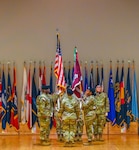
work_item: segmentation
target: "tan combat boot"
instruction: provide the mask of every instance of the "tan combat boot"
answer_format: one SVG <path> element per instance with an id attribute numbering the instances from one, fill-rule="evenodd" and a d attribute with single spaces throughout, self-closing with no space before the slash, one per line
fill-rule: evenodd
<path id="1" fill-rule="evenodd" d="M 93 141 L 97 141 L 98 139 L 97 134 L 95 134 L 94 137 Z"/>
<path id="2" fill-rule="evenodd" d="M 70 142 L 66 141 L 64 144 L 64 147 L 69 147 L 70 146 Z"/>
<path id="3" fill-rule="evenodd" d="M 43 140 L 41 140 L 41 145 L 46 146 L 52 145 L 50 143 L 50 142 Z"/>
<path id="4" fill-rule="evenodd" d="M 79 136 L 78 141 L 81 142 L 82 142 L 82 136 Z"/>
<path id="5" fill-rule="evenodd" d="M 104 141 L 103 137 L 102 139 L 102 134 L 99 134 L 99 141 Z"/>

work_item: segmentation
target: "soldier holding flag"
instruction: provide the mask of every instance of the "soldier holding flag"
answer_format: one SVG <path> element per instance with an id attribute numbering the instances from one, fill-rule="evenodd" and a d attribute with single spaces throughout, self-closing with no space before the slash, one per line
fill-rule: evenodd
<path id="1" fill-rule="evenodd" d="M 88 89 L 85 91 L 85 95 L 83 99 L 83 105 L 82 103 L 83 107 L 84 115 L 86 130 L 86 132 L 88 139 L 88 143 L 89 145 L 92 141 L 92 137 L 93 135 L 92 126 L 93 122 L 96 117 L 95 110 L 96 109 L 95 104 L 95 99 L 94 95 L 95 93 L 95 89 L 91 88 L 93 89 Z"/>
<path id="2" fill-rule="evenodd" d="M 58 112 L 59 112 L 62 101 L 66 94 L 65 89 L 64 88 L 60 89 L 59 85 L 58 87 L 57 85 L 58 93 L 54 93 L 53 95 L 54 103 L 54 118 L 56 122 L 56 130 L 59 142 L 60 141 L 64 140 L 63 139 L 62 124 L 62 123 L 58 116 Z"/>

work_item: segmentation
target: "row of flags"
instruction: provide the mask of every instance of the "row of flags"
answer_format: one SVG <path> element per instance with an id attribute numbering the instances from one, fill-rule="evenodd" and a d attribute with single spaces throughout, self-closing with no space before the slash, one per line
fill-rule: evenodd
<path id="1" fill-rule="evenodd" d="M 89 69 L 86 61 L 84 67 L 83 67 L 82 63 L 79 59 L 77 48 L 75 46 L 73 54 L 74 56 L 73 60 L 74 60 L 73 66 L 69 61 L 68 71 L 66 67 L 62 57 L 62 51 L 61 51 L 59 34 L 57 34 L 57 44 L 56 51 L 54 67 L 52 61 L 50 67 L 50 78 L 48 83 L 46 77 L 46 67 L 45 63 L 39 62 L 39 66 L 36 65 L 36 62 L 24 62 L 23 69 L 22 88 L 21 99 L 20 103 L 22 108 L 18 108 L 18 104 L 16 86 L 16 74 L 15 63 L 13 66 L 13 85 L 11 85 L 11 78 L 10 74 L 11 72 L 8 64 L 7 88 L 6 89 L 5 76 L 5 72 L 4 65 L 0 73 L 3 75 L 0 75 L 0 105 L 1 111 L 0 115 L 2 123 L 2 129 L 6 129 L 6 125 L 7 123 L 13 126 L 19 131 L 19 119 L 22 124 L 27 124 L 28 128 L 31 129 L 34 127 L 35 123 L 39 124 L 37 116 L 36 100 L 37 96 L 41 93 L 41 89 L 42 85 L 50 85 L 50 89 L 51 93 L 55 92 L 54 87 L 60 87 L 59 90 L 63 89 L 65 90 L 67 86 L 71 86 L 73 90 L 75 95 L 79 98 L 81 98 L 88 87 L 93 88 L 97 85 L 102 85 L 104 91 L 108 93 L 109 100 L 110 104 L 110 111 L 108 114 L 108 120 L 114 125 L 122 126 L 126 124 L 128 129 L 130 126 L 130 122 L 138 120 L 138 111 L 137 88 L 135 68 L 135 62 L 133 62 L 131 68 L 131 62 L 128 62 L 128 72 L 126 77 L 124 71 L 125 71 L 124 64 L 122 61 L 121 74 L 120 76 L 120 71 L 119 62 L 118 60 L 117 65 L 115 79 L 115 83 L 113 83 L 112 61 L 110 61 L 110 69 L 108 85 L 108 92 L 104 86 L 104 72 L 103 63 L 99 64 L 97 60 L 95 67 L 92 60 Z M 53 116 L 51 119 L 51 128 L 54 123 Z M 20 120 L 18 117 L 18 112 L 21 111 Z M 54 84 L 53 75 L 55 75 L 55 82 Z M 126 87 L 124 82 L 126 78 Z"/>
<path id="2" fill-rule="evenodd" d="M 112 61 L 111 60 L 110 65 L 109 81 L 108 88 L 108 94 L 110 105 L 110 111 L 108 114 L 108 120 L 113 124 L 111 125 L 115 125 L 115 124 L 121 127 L 122 127 L 126 125 L 127 130 L 130 126 L 130 122 L 133 121 L 137 121 L 139 116 L 138 115 L 138 108 L 137 89 L 136 75 L 135 68 L 135 63 L 133 60 L 132 64 L 132 68 L 131 66 L 131 62 L 129 60 L 128 65 L 127 76 L 125 76 L 124 69 L 125 71 L 124 65 L 124 61 L 122 61 L 122 65 L 120 79 L 119 76 L 119 60 L 117 63 L 116 75 L 115 79 L 115 83 L 113 83 L 112 63 Z M 125 79 L 126 81 L 126 86 L 125 83 Z"/>
<path id="3" fill-rule="evenodd" d="M 7 82 L 7 86 L 6 83 L 5 71 L 5 67 L 4 63 L 3 65 L 0 69 L 0 111 L 1 109 L 0 116 L 2 124 L 2 129 L 4 130 L 6 129 L 6 125 L 9 124 L 9 125 L 14 127 L 17 131 L 19 130 L 19 126 L 18 109 L 18 101 L 17 97 L 16 82 L 16 70 L 15 63 L 13 63 L 12 75 L 13 79 L 12 78 L 13 83 L 11 83 L 11 70 L 9 62 L 8 65 L 8 69 Z"/>
<path id="4" fill-rule="evenodd" d="M 50 90 L 52 94 L 53 92 L 53 78 L 52 74 L 53 72 L 52 65 L 51 63 L 50 79 L 48 84 L 46 81 L 46 67 L 44 64 L 43 67 L 40 61 L 39 64 L 38 73 L 38 77 L 37 79 L 36 68 L 36 62 L 33 63 L 33 65 L 31 61 L 28 68 L 26 62 L 24 62 L 23 77 L 22 87 L 21 102 L 21 122 L 22 124 L 26 124 L 27 123 L 28 128 L 31 129 L 33 128 L 36 122 L 37 122 L 39 126 L 39 124 L 37 116 L 37 112 L 36 101 L 37 96 L 41 94 L 41 89 L 42 85 L 50 84 Z"/>

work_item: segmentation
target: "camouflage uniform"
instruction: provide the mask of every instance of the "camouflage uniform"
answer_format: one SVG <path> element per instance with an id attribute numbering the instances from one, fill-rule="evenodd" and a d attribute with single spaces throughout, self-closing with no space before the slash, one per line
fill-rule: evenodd
<path id="1" fill-rule="evenodd" d="M 56 97 L 54 103 L 54 118 L 56 122 L 56 130 L 58 138 L 58 140 L 62 141 L 63 136 L 62 127 L 62 123 L 58 116 L 58 111 L 59 113 L 60 106 L 58 106 L 58 100 L 60 105 L 61 105 L 63 99 L 66 94 L 64 93 L 66 92 L 63 92 L 58 95 L 59 94 L 55 94 L 54 98 L 55 97 Z"/>
<path id="2" fill-rule="evenodd" d="M 109 112 L 109 102 L 107 94 L 103 92 L 99 93 L 96 93 L 95 99 L 96 113 L 96 118 L 94 123 L 93 121 L 94 132 L 94 136 L 97 141 L 97 138 L 99 139 L 98 140 L 103 140 L 102 138 L 103 130 L 105 126 L 106 122 L 106 113 Z M 97 137 L 99 135 L 99 138 Z"/>
<path id="3" fill-rule="evenodd" d="M 88 142 L 91 142 L 92 140 L 93 133 L 92 129 L 92 125 L 94 120 L 96 116 L 94 108 L 94 103 L 95 105 L 94 100 L 95 99 L 93 95 L 89 95 L 91 96 L 87 96 L 84 100 L 83 103 L 84 117 L 86 128 L 86 133 L 88 138 Z"/>
<path id="4" fill-rule="evenodd" d="M 49 143 L 50 126 L 50 118 L 53 111 L 52 106 L 52 98 L 50 94 L 47 94 L 43 93 L 37 97 L 37 102 L 36 100 L 37 108 L 37 113 L 40 125 L 40 139 L 43 145 L 44 144 Z"/>
<path id="5" fill-rule="evenodd" d="M 82 106 L 80 106 L 79 118 L 77 122 L 77 129 L 75 137 L 75 141 L 82 141 L 83 130 L 84 122 L 83 117 L 83 113 Z M 79 105 L 80 105 L 80 103 L 83 103 L 79 101 L 81 100 L 78 100 Z"/>
<path id="6" fill-rule="evenodd" d="M 60 109 L 58 115 L 62 120 L 63 138 L 64 136 L 65 144 L 72 143 L 74 143 L 74 140 L 77 129 L 77 126 L 76 121 L 79 117 L 79 113 L 80 109 L 79 108 L 78 101 L 72 96 L 65 96 L 62 101 Z"/>
<path id="7" fill-rule="evenodd" d="M 81 109 L 80 111 L 79 118 L 77 124 L 77 129 L 75 137 L 76 137 L 75 140 L 78 141 L 82 141 L 83 129 L 84 124 L 83 117 L 83 113 Z"/>

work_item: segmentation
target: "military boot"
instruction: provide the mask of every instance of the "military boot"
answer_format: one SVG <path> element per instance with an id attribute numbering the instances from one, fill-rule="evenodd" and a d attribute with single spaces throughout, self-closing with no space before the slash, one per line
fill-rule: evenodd
<path id="1" fill-rule="evenodd" d="M 43 140 L 41 140 L 41 145 L 46 146 L 52 145 L 50 143 L 50 142 Z"/>
<path id="2" fill-rule="evenodd" d="M 92 139 L 90 138 L 89 137 L 88 142 L 83 143 L 84 146 L 91 146 L 92 144 Z"/>
<path id="3" fill-rule="evenodd" d="M 70 147 L 70 142 L 65 141 L 67 142 L 64 143 L 64 147 Z"/>
<path id="4" fill-rule="evenodd" d="M 102 134 L 99 134 L 99 136 L 98 140 L 100 141 L 104 141 L 103 137 L 102 139 Z"/>
<path id="5" fill-rule="evenodd" d="M 58 141 L 60 141 L 60 134 L 58 134 Z"/>
<path id="6" fill-rule="evenodd" d="M 82 142 L 82 136 L 80 135 L 78 139 L 79 142 Z"/>
<path id="7" fill-rule="evenodd" d="M 92 138 L 88 138 L 88 142 L 92 142 Z"/>
<path id="8" fill-rule="evenodd" d="M 46 136 L 46 141 L 50 142 L 51 140 L 50 141 L 49 136 Z"/>
<path id="9" fill-rule="evenodd" d="M 60 134 L 59 140 L 62 142 L 64 139 L 62 134 Z"/>
<path id="10" fill-rule="evenodd" d="M 70 142 L 70 146 L 73 147 L 75 146 L 75 141 L 73 140 L 71 141 Z"/>
<path id="11" fill-rule="evenodd" d="M 94 137 L 93 141 L 97 141 L 98 139 L 97 134 L 95 134 Z"/>
<path id="12" fill-rule="evenodd" d="M 78 140 L 78 136 L 76 134 L 74 141 L 77 142 Z"/>

